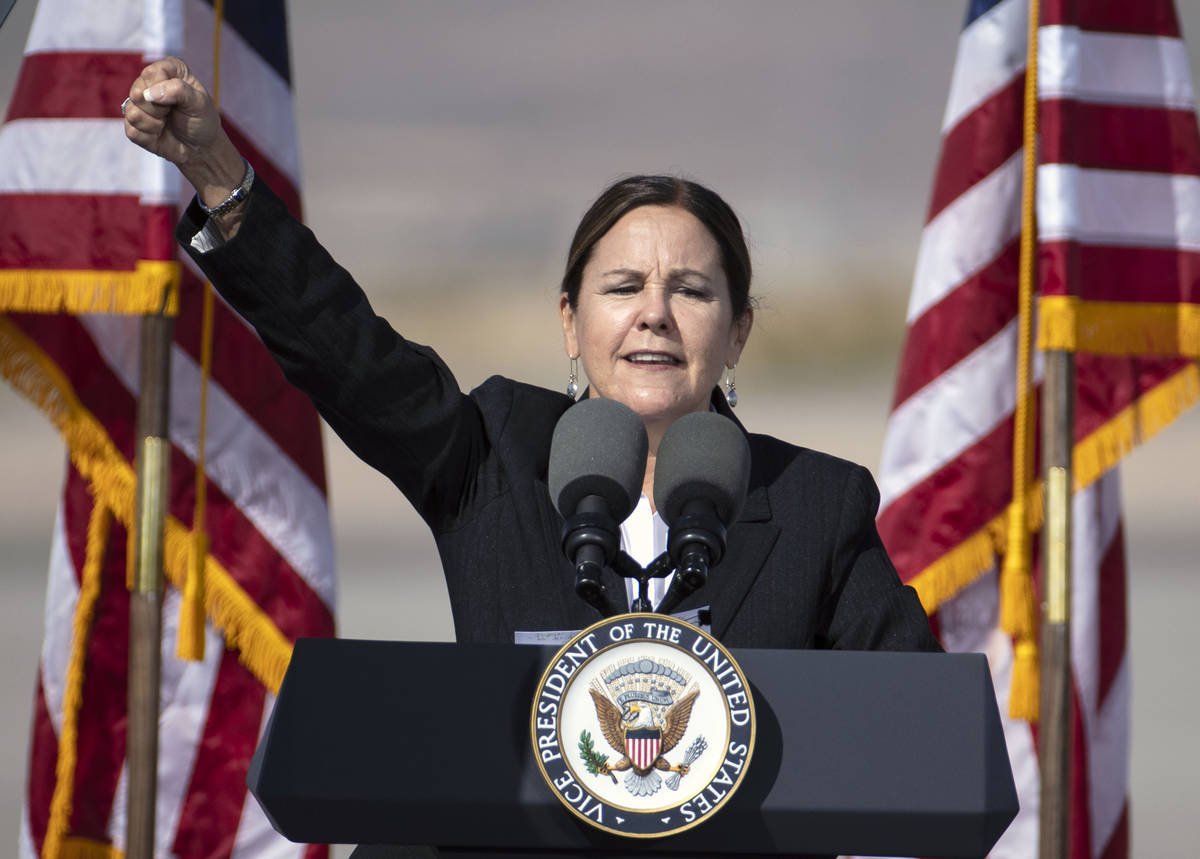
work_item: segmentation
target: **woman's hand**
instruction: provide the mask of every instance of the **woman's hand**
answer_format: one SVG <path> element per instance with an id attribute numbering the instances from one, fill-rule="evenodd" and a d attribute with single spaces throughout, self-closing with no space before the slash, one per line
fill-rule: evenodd
<path id="1" fill-rule="evenodd" d="M 141 147 L 177 165 L 184 176 L 193 185 L 201 202 L 210 207 L 220 205 L 242 182 L 246 172 L 243 160 L 221 127 L 219 114 L 207 90 L 179 58 L 169 57 L 146 67 L 131 87 L 128 100 L 123 107 L 126 137 Z M 221 229 L 228 239 L 237 227 L 232 212 L 222 218 Z"/>
<path id="2" fill-rule="evenodd" d="M 146 67 L 130 89 L 129 101 L 125 108 L 125 130 L 128 138 L 149 151 L 182 167 L 205 157 L 221 133 L 221 125 L 218 113 L 206 89 L 178 58 L 168 57 Z"/>

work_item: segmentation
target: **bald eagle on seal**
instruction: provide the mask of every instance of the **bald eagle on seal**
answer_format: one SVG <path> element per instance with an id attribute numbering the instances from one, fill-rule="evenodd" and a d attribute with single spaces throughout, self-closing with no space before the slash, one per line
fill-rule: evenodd
<path id="1" fill-rule="evenodd" d="M 671 765 L 664 756 L 671 751 L 685 735 L 693 706 L 700 690 L 695 687 L 665 711 L 662 724 L 657 725 L 652 706 L 636 701 L 629 702 L 623 711 L 598 689 L 592 687 L 590 691 L 603 735 L 611 747 L 622 756 L 615 764 L 600 766 L 600 774 L 631 770 L 625 779 L 625 786 L 636 796 L 649 796 L 656 792 L 662 783 L 657 770 L 687 774 L 687 764 Z M 642 767 L 636 763 L 628 745 L 629 733 L 636 731 L 644 734 L 656 730 L 660 736 L 656 756 Z"/>

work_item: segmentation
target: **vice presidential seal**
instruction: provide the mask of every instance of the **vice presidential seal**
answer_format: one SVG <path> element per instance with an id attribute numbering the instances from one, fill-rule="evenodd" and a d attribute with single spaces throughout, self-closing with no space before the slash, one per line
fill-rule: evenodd
<path id="1" fill-rule="evenodd" d="M 657 614 L 626 614 L 604 620 L 580 632 L 557 652 L 540 679 L 533 703 L 530 728 L 534 754 L 545 780 L 560 801 L 578 817 L 597 828 L 622 836 L 648 838 L 670 835 L 698 825 L 721 808 L 742 782 L 754 747 L 755 723 L 752 697 L 744 675 L 729 653 L 707 633 L 679 619 Z"/>

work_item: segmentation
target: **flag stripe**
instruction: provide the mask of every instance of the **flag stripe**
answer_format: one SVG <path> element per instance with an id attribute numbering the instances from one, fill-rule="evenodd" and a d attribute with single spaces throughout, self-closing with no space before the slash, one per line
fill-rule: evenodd
<path id="1" fill-rule="evenodd" d="M 171 848 L 171 833 L 176 831 L 191 779 L 193 768 L 208 719 L 211 695 L 223 657 L 232 653 L 226 649 L 220 635 L 208 624 L 205 628 L 205 658 L 201 661 L 187 661 L 174 658 L 176 647 L 182 598 L 178 590 L 170 589 L 164 596 L 162 615 L 162 668 L 160 694 L 164 709 L 159 728 L 159 748 L 172 750 L 171 755 L 160 755 L 156 810 L 156 844 L 159 851 L 166 854 Z"/>
<path id="2" fill-rule="evenodd" d="M 78 739 L 76 746 L 75 795 L 88 798 L 86 802 L 74 801 L 70 821 L 70 834 L 99 839 L 104 838 L 126 745 L 127 687 L 129 656 L 129 602 L 126 587 L 126 531 L 114 521 L 101 567 L 101 583 L 86 651 L 86 673 L 77 721 Z M 85 535 L 93 504 L 84 479 L 73 467 L 68 473 L 68 485 L 64 493 L 64 523 L 68 534 Z M 74 569 L 83 570 L 86 554 L 86 540 L 69 540 Z"/>
<path id="3" fill-rule="evenodd" d="M 1088 783 L 1076 788 L 1090 798 L 1090 843 L 1102 846 L 1111 841 L 1119 825 L 1119 818 L 1127 802 L 1130 752 L 1130 739 L 1131 666 L 1127 655 L 1116 674 L 1110 692 L 1099 711 L 1083 709 L 1085 739 L 1089 762 Z"/>
<path id="4" fill-rule="evenodd" d="M 1024 38 L 1028 20 L 1025 0 L 1003 0 L 968 23 L 962 32 L 947 105 L 942 124 L 942 132 L 948 131 L 981 103 L 1008 84 L 1025 66 Z"/>
<path id="5" fill-rule="evenodd" d="M 1075 357 L 1076 371 L 1076 409 L 1075 436 L 1077 444 L 1120 415 L 1134 403 L 1159 386 L 1186 372 L 1194 363 L 1185 358 L 1149 359 L 1077 353 Z M 1147 425 L 1142 425 L 1138 432 L 1148 437 L 1154 431 Z M 1143 423 L 1142 418 L 1130 415 L 1130 422 Z"/>
<path id="6" fill-rule="evenodd" d="M 29 269 L 131 271 L 139 259 L 170 259 L 166 240 L 176 216 L 174 206 L 141 206 L 135 196 L 21 193 L 0 195 L 0 269 Z"/>
<path id="7" fill-rule="evenodd" d="M 1014 240 L 997 258 L 935 304 L 913 322 L 901 355 L 893 405 L 894 409 L 953 367 L 993 337 L 1015 318 L 1018 312 L 1016 295 L 1006 287 L 1016 275 L 1019 258 L 1019 244 Z"/>
<path id="8" fill-rule="evenodd" d="M 1121 813 L 1115 825 L 1108 841 L 1104 848 L 1098 855 L 1097 859 L 1126 859 L 1129 855 L 1129 841 L 1128 800 L 1122 806 Z"/>
<path id="9" fill-rule="evenodd" d="M 1018 152 L 940 212 L 924 229 L 907 314 L 910 323 L 959 285 L 998 257 L 1019 234 L 1020 220 L 1015 203 L 1019 198 L 1022 169 L 1021 156 Z"/>
<path id="10" fill-rule="evenodd" d="M 40 660 L 41 686 L 55 734 L 61 734 L 65 683 L 70 657 L 75 608 L 80 592 L 79 572 L 74 567 L 67 545 L 62 499 L 60 498 L 52 533 L 45 613 L 45 631 Z M 77 484 L 68 484 L 68 490 Z"/>
<path id="11" fill-rule="evenodd" d="M 1137 302 L 1159 302 L 1167 304 L 1183 301 L 1200 302 L 1200 253 L 1167 248 L 1121 247 L 1081 243 L 1074 241 L 1042 242 L 1039 253 L 1045 295 L 1065 295 L 1071 284 L 1087 283 L 1088 288 L 1087 299 L 1095 301 L 1125 302 L 1131 298 L 1131 285 L 1137 285 Z"/>
<path id="12" fill-rule="evenodd" d="M 51 803 L 55 782 L 55 770 L 58 754 L 58 737 L 52 724 L 44 694 L 41 671 L 39 671 L 39 681 L 35 689 L 29 757 L 30 763 L 26 787 L 25 821 L 28 826 L 30 838 L 40 856 L 49 821 Z"/>
<path id="13" fill-rule="evenodd" d="M 183 856 L 230 856 L 247 793 L 245 776 L 257 737 L 249 732 L 230 738 L 222 721 L 232 719 L 256 725 L 261 724 L 265 691 L 238 662 L 236 653 L 226 650 L 222 655 L 203 736 L 200 742 L 185 803 L 180 814 L 178 829 L 171 845 L 171 853 Z"/>
<path id="14" fill-rule="evenodd" d="M 148 203 L 173 203 L 179 196 L 180 179 L 177 171 L 166 173 L 157 157 L 129 143 L 124 134 L 122 120 L 118 119 L 36 119 L 16 120 L 0 127 L 0 193 L 31 193 L 116 194 L 133 195 Z"/>
<path id="15" fill-rule="evenodd" d="M 1119 526 L 1098 568 L 1099 609 L 1097 620 L 1100 633 L 1097 649 L 1097 684 L 1098 704 L 1107 700 L 1115 682 L 1118 672 L 1126 664 L 1127 615 L 1125 577 L 1125 548 L 1123 531 Z"/>
<path id="16" fill-rule="evenodd" d="M 9 314 L 7 318 L 28 337 L 37 343 L 47 356 L 70 380 L 80 402 L 104 427 L 114 445 L 129 462 L 133 462 L 134 442 L 134 401 L 123 387 L 117 384 L 88 332 L 76 317 L 27 314 Z"/>
<path id="17" fill-rule="evenodd" d="M 257 336 L 227 304 L 214 302 L 214 340 L 222 346 L 212 354 L 211 376 L 243 412 L 246 420 L 252 420 L 307 477 L 323 495 L 326 489 L 326 476 L 319 425 L 296 426 L 297 417 L 311 413 L 311 403 L 305 395 L 287 381 L 275 361 L 262 348 Z M 198 363 L 200 359 L 201 319 L 201 301 L 200 284 L 190 270 L 185 270 L 179 315 L 176 321 L 176 344 Z"/>
<path id="18" fill-rule="evenodd" d="M 1002 478 L 1008 475 L 1005 457 L 1012 454 L 1013 420 L 1010 414 L 1003 422 L 900 495 L 878 515 L 877 526 L 896 568 L 907 573 L 906 580 L 927 567 L 989 523 L 1006 506 L 1011 495 L 1011 487 Z M 981 474 L 993 474 L 996 478 L 985 483 L 977 478 Z M 905 534 L 904 543 L 894 538 Z"/>
<path id="19" fill-rule="evenodd" d="M 1165 247 L 1191 251 L 1200 250 L 1200 177 L 1194 176 L 1088 169 L 1069 164 L 1044 164 L 1038 167 L 1037 214 L 1040 239 L 1047 241 L 1074 239 L 1088 243 L 1127 246 Z"/>
<path id="20" fill-rule="evenodd" d="M 120 116 L 120 106 L 145 64 L 140 53 L 123 53 L 70 51 L 36 54 L 28 57 L 22 67 L 9 102 L 6 120 L 44 118 L 57 119 L 104 118 L 112 119 Z"/>
<path id="21" fill-rule="evenodd" d="M 286 5 L 283 0 L 257 0 L 253 3 L 241 3 L 229 4 L 224 10 L 224 22 L 227 28 L 232 28 L 254 54 L 261 58 L 283 81 L 290 84 L 289 48 L 287 40 L 279 38 L 280 30 L 286 30 Z M 212 7 L 212 0 L 203 0 L 208 6 Z"/>
<path id="22" fill-rule="evenodd" d="M 109 3 L 102 16 L 82 13 L 87 10 L 63 3 L 40 3 L 36 8 L 26 46 L 26 55 L 52 51 L 110 52 L 142 54 L 145 46 L 143 42 L 143 3 Z"/>
<path id="23" fill-rule="evenodd" d="M 1020 150 L 1022 143 L 1020 127 L 998 123 L 998 118 L 1020 109 L 1023 100 L 1024 76 L 1022 72 L 983 102 L 945 135 L 935 175 L 932 196 L 926 220 L 931 221 L 949 205 L 982 179 L 995 171 Z"/>
<path id="24" fill-rule="evenodd" d="M 1015 387 L 1010 376 L 1002 370 L 1013 365 L 1016 349 L 1016 324 L 1014 320 L 970 355 L 917 392 L 894 410 L 889 422 L 890 430 L 885 440 L 880 469 L 881 511 L 886 511 L 892 501 L 952 461 L 980 438 L 988 434 L 1011 413 L 1015 405 Z M 974 398 L 963 398 L 963 392 L 974 392 Z"/>
<path id="25" fill-rule="evenodd" d="M 333 620 L 331 605 L 324 602 L 239 508 L 229 503 L 223 491 L 209 480 L 211 552 L 228 570 L 238 584 L 265 609 L 289 640 L 301 635 L 332 634 Z M 80 320 L 15 314 L 11 318 L 42 344 L 48 355 L 74 379 L 86 379 L 86 386 L 77 391 L 81 400 L 109 430 L 115 444 L 132 462 L 134 399 L 128 388 L 115 377 Z M 194 463 L 173 444 L 170 466 L 170 512 L 186 524 L 192 517 Z M 331 541 L 324 546 L 314 546 L 312 552 L 331 557 Z M 120 317 L 107 317 L 108 321 L 122 321 Z"/>
<path id="26" fill-rule="evenodd" d="M 1120 0 L 1104 0 L 1100 2 L 1078 2 L 1074 0 L 1046 0 L 1041 5 L 1041 21 L 1043 25 L 1074 25 L 1086 30 L 1180 37 L 1181 32 L 1173 4 L 1146 0 L 1139 2 L 1124 2 Z"/>
<path id="27" fill-rule="evenodd" d="M 299 157 L 292 108 L 291 93 L 286 79 L 227 22 L 222 28 L 221 63 L 221 80 L 225 82 L 219 94 L 221 114 L 233 121 L 259 152 L 268 153 L 277 168 L 286 175 L 294 186 L 299 186 Z M 189 68 L 199 80 L 213 81 L 211 40 L 214 24 L 212 8 L 203 0 L 183 0 L 185 30 L 190 40 L 186 46 Z M 228 4 L 229 8 L 244 4 Z"/>
<path id="28" fill-rule="evenodd" d="M 1039 120 L 1042 134 L 1040 156 L 1043 163 L 1074 163 L 1086 168 L 1200 175 L 1200 133 L 1194 111 L 1139 106 L 1086 103 L 1072 100 L 1052 99 L 1041 103 Z M 1126 133 L 1128 128 L 1137 128 L 1137 134 Z"/>
<path id="29" fill-rule="evenodd" d="M 326 604 L 334 605 L 332 540 L 325 496 L 218 385 L 211 381 L 208 392 L 206 469 L 212 486 L 216 486 L 275 548 Z M 174 346 L 171 361 L 171 438 L 174 446 L 189 457 L 188 463 L 194 468 L 196 430 L 194 405 L 199 387 L 199 368 L 184 351 Z M 138 355 L 130 350 L 117 350 L 114 345 L 128 340 L 120 331 L 138 325 L 138 320 L 127 317 L 92 315 L 81 319 L 112 371 L 132 396 L 138 391 Z M 279 511 L 277 497 L 263 495 L 260 485 L 271 485 L 288 503 L 287 511 Z M 181 520 L 190 523 L 190 510 L 176 511 Z M 256 464 L 253 473 L 244 468 L 247 461 Z"/>
<path id="30" fill-rule="evenodd" d="M 1069 807 L 1065 823 L 1069 829 L 1068 842 L 1075 855 L 1082 857 L 1090 857 L 1094 855 L 1091 836 L 1091 809 L 1087 789 L 1090 766 L 1089 755 L 1083 723 L 1084 716 L 1077 696 L 1073 696 L 1069 742 L 1074 753 L 1070 757 L 1070 785 L 1067 791 Z"/>
<path id="31" fill-rule="evenodd" d="M 1069 26 L 1041 26 L 1039 30 L 1038 59 L 1038 98 L 1075 98 L 1083 101 L 1160 106 L 1193 110 L 1194 100 L 1185 46 L 1180 39 L 1118 33 L 1093 32 Z"/>

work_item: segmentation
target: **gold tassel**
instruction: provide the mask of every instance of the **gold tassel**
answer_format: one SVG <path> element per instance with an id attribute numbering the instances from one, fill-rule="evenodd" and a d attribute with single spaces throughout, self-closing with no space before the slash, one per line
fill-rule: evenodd
<path id="1" fill-rule="evenodd" d="M 190 533 L 190 553 L 186 583 L 183 592 L 179 621 L 176 656 L 182 660 L 203 661 L 205 653 L 204 571 L 209 542 L 206 532 L 200 531 Z"/>
<path id="2" fill-rule="evenodd" d="M 1038 483 L 1033 474 L 1034 414 L 1035 402 L 1032 391 L 1032 349 L 1037 261 L 1036 216 L 1037 134 L 1038 115 L 1037 88 L 1038 30 L 1040 17 L 1038 0 L 1030 0 L 1023 105 L 1023 162 L 1018 283 L 1018 343 L 1016 359 L 1016 393 L 1012 463 L 1012 501 L 1009 508 L 1008 537 L 999 583 L 1001 628 L 1020 642 L 1031 646 L 1035 622 L 1031 562 L 1030 518 L 1026 503 L 1030 486 Z M 1018 684 L 1028 680 L 1020 646 L 1014 668 L 1013 687 L 1010 691 L 1010 712 L 1027 712 L 1028 692 Z"/>
<path id="3" fill-rule="evenodd" d="M 1033 635 L 1035 604 L 1030 564 L 1030 535 L 1027 523 L 1027 513 L 1024 503 L 1010 505 L 1009 518 L 1009 540 L 1000 575 L 1000 625 L 1003 631 L 1016 638 L 1029 638 Z"/>
<path id="4" fill-rule="evenodd" d="M 1014 659 L 1009 701 L 1009 714 L 1011 718 L 1034 722 L 1038 720 L 1039 706 L 1039 681 L 1038 648 L 1032 637 L 1020 638 L 1014 643 Z"/>

